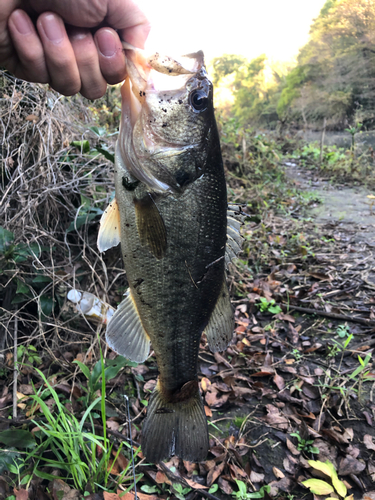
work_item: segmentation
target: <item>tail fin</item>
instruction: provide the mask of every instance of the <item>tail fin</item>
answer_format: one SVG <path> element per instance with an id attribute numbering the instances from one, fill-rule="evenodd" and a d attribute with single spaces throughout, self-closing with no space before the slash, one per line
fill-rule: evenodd
<path id="1" fill-rule="evenodd" d="M 151 396 L 147 412 L 147 416 L 142 431 L 142 451 L 148 461 L 155 463 L 175 455 L 187 461 L 198 462 L 205 460 L 208 452 L 208 437 L 207 422 L 202 399 L 196 382 L 196 392 L 189 398 L 183 401 L 169 402 L 164 401 L 158 383 Z"/>

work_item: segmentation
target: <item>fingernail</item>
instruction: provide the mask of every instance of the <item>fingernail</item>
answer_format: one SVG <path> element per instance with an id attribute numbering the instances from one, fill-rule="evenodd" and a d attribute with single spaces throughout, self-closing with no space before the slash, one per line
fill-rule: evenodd
<path id="1" fill-rule="evenodd" d="M 110 57 L 114 55 L 116 51 L 117 47 L 116 44 L 116 40 L 113 34 L 110 30 L 100 30 L 102 31 L 98 34 L 97 39 L 98 47 L 101 53 L 106 57 Z"/>
<path id="2" fill-rule="evenodd" d="M 24 12 L 20 10 L 17 10 L 13 12 L 12 16 L 12 20 L 14 24 L 15 27 L 20 34 L 25 35 L 31 34 L 33 30 L 33 26 L 30 19 L 28 17 Z"/>
<path id="3" fill-rule="evenodd" d="M 61 21 L 53 14 L 47 14 L 41 19 L 41 23 L 46 36 L 51 42 L 55 43 L 59 43 L 63 39 L 64 35 L 64 29 Z"/>

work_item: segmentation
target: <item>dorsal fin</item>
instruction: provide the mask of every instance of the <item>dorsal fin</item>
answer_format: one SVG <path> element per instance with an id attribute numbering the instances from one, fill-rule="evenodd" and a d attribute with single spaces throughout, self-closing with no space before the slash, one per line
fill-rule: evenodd
<path id="1" fill-rule="evenodd" d="M 103 252 L 111 248 L 116 246 L 120 243 L 121 239 L 120 214 L 118 204 L 115 198 L 109 205 L 103 214 L 100 221 L 100 225 L 97 242 L 97 245 L 100 252 Z"/>
<path id="2" fill-rule="evenodd" d="M 243 238 L 241 234 L 240 229 L 244 222 L 246 215 L 242 210 L 242 207 L 239 205 L 228 205 L 227 214 L 227 238 L 225 255 L 225 259 L 226 267 L 235 259 L 241 250 Z"/>

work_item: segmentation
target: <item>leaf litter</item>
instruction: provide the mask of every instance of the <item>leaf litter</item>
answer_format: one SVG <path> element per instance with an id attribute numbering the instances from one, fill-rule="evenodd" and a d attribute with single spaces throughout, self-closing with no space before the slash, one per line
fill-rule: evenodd
<path id="1" fill-rule="evenodd" d="M 260 137 L 248 134 L 247 156 L 240 165 L 235 144 L 225 142 L 223 152 L 232 202 L 244 202 L 248 216 L 244 229 L 244 251 L 229 277 L 235 311 L 236 327 L 231 345 L 222 353 L 210 353 L 204 335 L 201 342 L 199 378 L 210 430 L 210 451 L 205 463 L 192 464 L 173 457 L 167 464 L 146 464 L 140 451 L 136 469 L 140 474 L 137 496 L 142 499 L 173 498 L 232 498 L 244 484 L 248 494 L 269 485 L 265 498 L 286 498 L 292 494 L 313 498 L 301 482 L 319 479 L 320 471 L 310 466 L 309 461 L 330 462 L 355 498 L 374 497 L 375 466 L 372 455 L 375 448 L 372 355 L 375 340 L 374 249 L 365 236 L 374 228 L 332 220 L 318 224 L 309 217 L 309 208 L 320 200 L 302 195 L 282 172 L 282 161 L 296 146 L 295 138 Z M 100 358 L 98 337 L 108 364 L 115 361 L 117 354 L 107 349 L 103 339 L 104 326 L 77 314 L 65 296 L 72 287 L 87 291 L 114 306 L 120 301 L 127 285 L 118 248 L 101 255 L 96 250 L 97 223 L 114 190 L 110 162 L 93 149 L 110 151 L 114 143 L 108 128 L 100 135 L 92 124 L 101 111 L 89 106 L 83 98 L 63 98 L 42 86 L 15 81 L 3 72 L 1 76 L 7 97 L 1 100 L 1 128 L 7 142 L 2 148 L 3 163 L 0 248 L 1 254 L 1 295 L 0 440 L 10 429 L 36 432 L 44 417 L 31 397 L 46 386 L 34 367 L 42 371 L 72 414 L 81 415 L 102 389 L 89 378 Z M 157 369 L 153 353 L 143 365 L 124 364 L 107 379 L 106 427 L 115 447 L 129 435 L 123 393 L 130 397 L 131 434 L 136 446 L 139 441 L 149 395 L 156 383 Z M 26 492 L 19 483 L 14 491 L 16 498 L 81 498 L 70 482 L 34 478 Z M 18 344 L 28 346 L 19 356 L 16 401 L 11 391 L 14 363 L 13 340 L 17 317 Z M 134 493 L 116 489 L 105 493 L 88 491 L 87 499 L 134 498 Z M 113 454 L 110 473 L 117 476 L 129 464 L 129 456 Z M 15 476 L 5 472 L 0 487 L 10 495 Z M 98 435 L 103 432 L 102 421 L 94 409 L 92 421 Z M 262 172 L 255 159 L 262 143 Z M 55 399 L 47 397 L 44 404 L 56 411 Z M 74 360 L 88 367 L 88 377 Z"/>

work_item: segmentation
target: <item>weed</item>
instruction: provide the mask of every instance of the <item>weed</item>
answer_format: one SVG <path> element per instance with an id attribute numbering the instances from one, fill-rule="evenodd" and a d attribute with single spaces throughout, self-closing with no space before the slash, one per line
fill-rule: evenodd
<path id="1" fill-rule="evenodd" d="M 18 485 L 26 484 L 26 490 L 34 476 L 44 479 L 53 480 L 59 477 L 46 472 L 44 468 L 49 466 L 61 471 L 60 478 L 82 492 L 86 490 L 95 492 L 99 489 L 107 490 L 116 485 L 128 485 L 128 492 L 133 486 L 133 478 L 127 475 L 129 468 L 132 464 L 131 459 L 119 477 L 110 475 L 117 459 L 122 452 L 124 446 L 130 448 L 129 444 L 123 441 L 115 452 L 113 445 L 107 437 L 106 428 L 105 385 L 107 377 L 112 379 L 125 364 L 123 358 L 116 364 L 110 362 L 106 368 L 102 356 L 91 373 L 85 365 L 78 363 L 88 380 L 89 386 L 87 400 L 89 404 L 80 419 L 66 409 L 56 392 L 42 372 L 35 368 L 38 374 L 44 382 L 45 388 L 41 388 L 37 394 L 30 396 L 43 414 L 46 421 L 42 423 L 31 420 L 37 428 L 35 432 L 12 430 L 12 438 L 0 434 L 0 441 L 5 442 L 9 445 L 17 446 L 17 439 L 23 442 L 22 447 L 30 446 L 33 450 L 23 452 L 24 457 L 15 459 L 12 464 L 8 465 L 9 470 L 17 476 Z M 93 417 L 93 410 L 100 404 L 101 417 L 103 428 L 103 436 L 96 435 Z M 45 402 L 45 397 L 52 397 L 57 410 L 52 412 Z M 101 388 L 101 395 L 93 399 L 94 392 Z M 139 447 L 134 456 L 140 451 Z"/>
<path id="2" fill-rule="evenodd" d="M 350 334 L 350 327 L 346 324 L 344 325 L 339 325 L 336 330 L 337 335 L 341 338 L 344 338 L 349 336 Z"/>
<path id="3" fill-rule="evenodd" d="M 250 500 L 254 498 L 264 498 L 265 494 L 270 492 L 271 488 L 269 485 L 262 486 L 259 491 L 251 493 L 248 493 L 246 483 L 240 480 L 235 479 L 236 482 L 239 490 L 237 492 L 233 492 L 232 495 L 238 500 Z"/>
<path id="4" fill-rule="evenodd" d="M 319 453 L 319 449 L 316 447 L 312 446 L 314 440 L 307 440 L 303 439 L 298 431 L 294 433 L 289 434 L 291 435 L 290 436 L 296 437 L 298 441 L 297 445 L 297 449 L 304 452 L 308 453 L 317 454 Z"/>
<path id="5" fill-rule="evenodd" d="M 280 306 L 276 305 L 274 298 L 269 301 L 264 297 L 260 297 L 260 302 L 256 304 L 259 308 L 261 312 L 268 312 L 272 314 L 277 314 L 281 312 L 282 312 L 282 310 Z"/>

